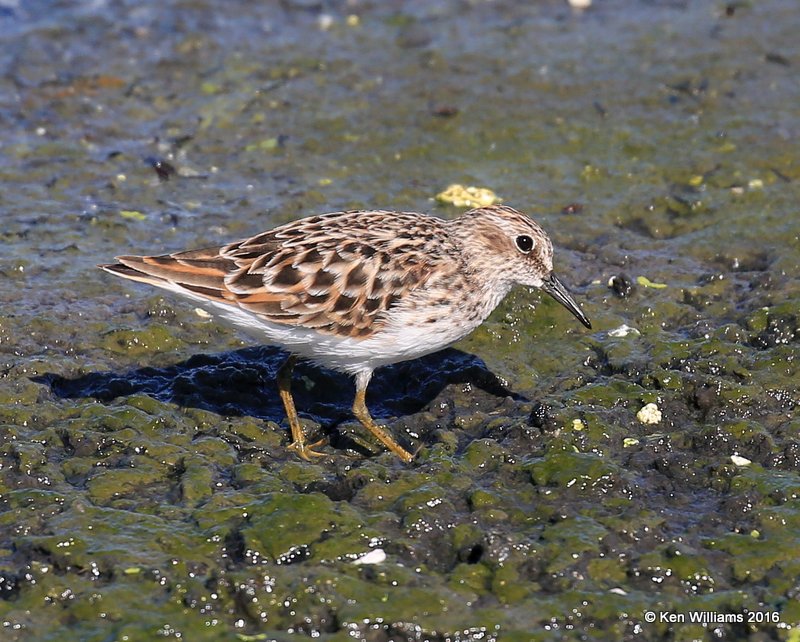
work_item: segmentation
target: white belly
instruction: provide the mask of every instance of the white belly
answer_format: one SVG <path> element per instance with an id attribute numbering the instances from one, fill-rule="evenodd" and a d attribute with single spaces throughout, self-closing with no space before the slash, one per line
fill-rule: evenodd
<path id="1" fill-rule="evenodd" d="M 405 318 L 406 313 L 399 315 L 375 334 L 363 339 L 321 333 L 313 329 L 272 323 L 244 310 L 220 303 L 212 305 L 211 311 L 224 318 L 251 335 L 265 339 L 267 343 L 279 345 L 294 353 L 333 369 L 353 374 L 371 371 L 381 366 L 415 358 L 443 349 L 467 335 L 482 322 L 482 318 L 470 324 L 460 325 L 452 323 L 452 318 L 443 318 L 435 323 L 416 325 Z M 207 300 L 201 300 L 205 307 L 209 308 Z"/>
<path id="2" fill-rule="evenodd" d="M 296 354 L 333 369 L 356 375 L 368 376 L 378 367 L 423 356 L 440 350 L 463 338 L 480 325 L 507 293 L 495 289 L 479 308 L 468 314 L 452 305 L 441 310 L 435 322 L 429 324 L 425 319 L 431 315 L 420 315 L 412 310 L 393 310 L 391 316 L 377 333 L 362 339 L 326 334 L 313 329 L 273 323 L 237 306 L 210 301 L 204 297 L 190 293 L 178 286 L 170 287 L 162 285 L 165 289 L 169 289 L 195 301 L 203 308 L 243 330 L 249 335 L 273 345 L 279 345 Z"/>

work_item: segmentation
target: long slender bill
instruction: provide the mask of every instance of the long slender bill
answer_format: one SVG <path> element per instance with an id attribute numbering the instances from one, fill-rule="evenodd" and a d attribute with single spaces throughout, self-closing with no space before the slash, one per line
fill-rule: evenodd
<path id="1" fill-rule="evenodd" d="M 542 289 L 567 309 L 586 327 L 591 329 L 591 323 L 562 282 L 552 273 L 543 280 Z"/>

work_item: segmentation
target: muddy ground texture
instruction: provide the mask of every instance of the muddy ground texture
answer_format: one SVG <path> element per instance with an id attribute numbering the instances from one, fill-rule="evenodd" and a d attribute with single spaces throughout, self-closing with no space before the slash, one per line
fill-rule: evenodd
<path id="1" fill-rule="evenodd" d="M 796 152 L 800 129 L 800 21 L 794 0 L 731 2 L 607 0 L 580 14 L 561 2 L 346 2 L 199 3 L 5 3 L 0 6 L 0 238 L 0 619 L 2 640 L 371 640 L 800 640 L 800 439 L 798 354 L 800 335 L 800 163 Z M 307 464 L 286 451 L 288 435 L 273 380 L 284 354 L 197 314 L 192 305 L 103 274 L 93 266 L 122 253 L 171 251 L 237 239 L 301 216 L 345 208 L 382 207 L 458 214 L 429 200 L 453 182 L 488 187 L 541 222 L 555 240 L 557 268 L 595 324 L 588 332 L 555 303 L 522 289 L 513 292 L 483 327 L 449 351 L 380 371 L 368 393 L 369 406 L 418 457 L 408 466 L 371 445 L 349 413 L 353 390 L 348 379 L 306 363 L 298 368 L 294 389 L 310 435 L 328 436 L 327 458 Z M 743 617 L 743 623 L 648 623 L 646 613 L 693 611 Z M 657 424 L 638 413 L 651 402 L 661 413 Z"/>

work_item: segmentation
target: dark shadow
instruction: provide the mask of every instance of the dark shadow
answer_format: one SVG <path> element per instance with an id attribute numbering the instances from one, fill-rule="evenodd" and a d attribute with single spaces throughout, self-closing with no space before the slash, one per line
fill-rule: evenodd
<path id="1" fill-rule="evenodd" d="M 280 423 L 285 415 L 276 387 L 276 373 L 288 354 L 279 348 L 267 346 L 247 348 L 231 352 L 195 355 L 180 363 L 162 368 L 145 367 L 129 372 L 94 372 L 72 379 L 49 373 L 32 379 L 48 385 L 56 396 L 67 399 L 89 397 L 109 402 L 118 397 L 144 393 L 159 400 L 187 407 L 197 407 L 227 416 L 247 415 Z M 435 399 L 446 385 L 454 383 L 469 383 L 495 396 L 521 397 L 509 391 L 478 357 L 453 349 L 448 349 L 417 359 L 378 369 L 368 388 L 367 403 L 375 418 L 414 414 Z M 354 394 L 354 383 L 348 376 L 302 361 L 295 367 L 292 390 L 299 413 L 329 427 L 352 417 L 350 410 Z"/>

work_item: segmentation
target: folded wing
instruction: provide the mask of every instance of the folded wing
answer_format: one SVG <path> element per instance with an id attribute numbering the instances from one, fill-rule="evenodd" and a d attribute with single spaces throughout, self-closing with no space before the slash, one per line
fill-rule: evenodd
<path id="1" fill-rule="evenodd" d="M 433 265 L 430 253 L 424 251 L 424 242 L 438 242 L 436 225 L 428 234 L 402 233 L 419 221 L 409 215 L 394 212 L 388 226 L 385 212 L 344 212 L 299 220 L 248 239 L 223 246 L 156 256 L 119 256 L 118 263 L 98 266 L 121 277 L 239 307 L 273 323 L 313 328 L 320 332 L 365 339 L 381 327 L 387 311 L 415 289 L 423 286 L 429 278 Z"/>

